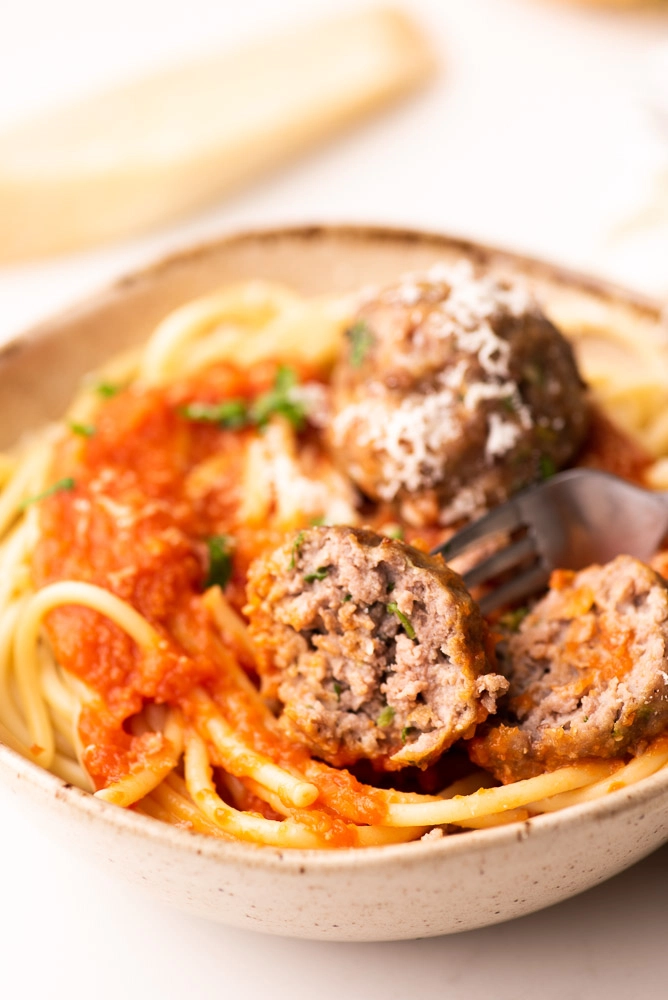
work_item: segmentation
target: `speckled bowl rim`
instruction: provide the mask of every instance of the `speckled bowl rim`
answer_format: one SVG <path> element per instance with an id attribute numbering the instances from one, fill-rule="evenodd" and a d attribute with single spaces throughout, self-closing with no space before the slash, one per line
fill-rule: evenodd
<path id="1" fill-rule="evenodd" d="M 668 769 L 592 801 L 503 826 L 448 835 L 438 839 L 377 847 L 326 850 L 281 848 L 223 840 L 170 825 L 138 813 L 108 804 L 55 776 L 0 742 L 0 763 L 48 797 L 53 797 L 90 820 L 99 820 L 122 831 L 210 859 L 243 864 L 268 871 L 302 870 L 306 864 L 311 872 L 337 867 L 342 873 L 426 857 L 439 858 L 486 851 L 489 846 L 507 847 L 528 837 L 547 836 L 556 827 L 574 827 L 620 816 L 668 791 Z M 651 298 L 597 278 L 524 255 L 427 230 L 371 225 L 322 225 L 318 224 L 242 230 L 165 256 L 153 264 L 135 270 L 0 347 L 0 360 L 36 339 L 50 338 L 52 325 L 91 308 L 110 295 L 152 278 L 176 265 L 249 240 L 292 238 L 314 239 L 322 235 L 365 240 L 402 240 L 441 245 L 481 263 L 505 260 L 522 269 L 524 273 L 616 301 L 659 319 L 663 312 L 661 304 Z"/>

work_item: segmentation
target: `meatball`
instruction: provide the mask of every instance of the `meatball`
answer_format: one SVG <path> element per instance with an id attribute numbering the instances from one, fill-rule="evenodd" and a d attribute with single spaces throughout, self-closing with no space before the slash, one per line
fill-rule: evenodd
<path id="1" fill-rule="evenodd" d="M 570 345 L 526 293 L 518 287 L 484 274 L 476 276 L 467 261 L 455 266 L 434 266 L 425 276 L 405 279 L 366 298 L 348 332 L 346 345 L 332 375 L 333 418 L 327 439 L 338 462 L 370 499 L 400 502 L 403 516 L 418 526 L 439 521 L 444 524 L 475 516 L 526 485 L 557 470 L 572 459 L 585 437 L 589 417 L 586 397 Z"/>
<path id="2" fill-rule="evenodd" d="M 497 696 L 507 690 L 507 680 L 492 671 L 487 655 L 485 623 L 461 580 L 442 560 L 366 530 L 343 527 L 320 527 L 304 531 L 273 553 L 255 560 L 249 572 L 246 611 L 259 658 L 264 693 L 281 701 L 283 726 L 318 756 L 339 767 L 366 757 L 380 769 L 393 770 L 409 765 L 428 766 L 459 738 L 468 738 L 495 708 Z"/>
<path id="3" fill-rule="evenodd" d="M 641 749 L 645 743 L 668 726 L 668 585 L 656 572 L 630 556 L 621 556 L 603 566 L 594 565 L 578 573 L 559 571 L 553 574 L 550 591 L 523 621 L 518 632 L 509 639 L 504 659 L 510 680 L 509 707 L 511 721 L 491 728 L 487 734 L 475 739 L 468 749 L 473 760 L 505 782 L 535 775 L 587 757 L 616 758 Z"/>

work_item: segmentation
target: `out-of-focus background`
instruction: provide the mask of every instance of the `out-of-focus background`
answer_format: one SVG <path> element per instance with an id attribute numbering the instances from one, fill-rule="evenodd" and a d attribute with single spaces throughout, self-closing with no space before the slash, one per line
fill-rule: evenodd
<path id="1" fill-rule="evenodd" d="M 400 5 L 420 23 L 440 65 L 437 78 L 420 90 L 198 213 L 137 236 L 64 256 L 0 265 L 0 342 L 122 273 L 183 245 L 234 229 L 302 221 L 369 221 L 420 226 L 455 233 L 562 262 L 668 298 L 668 3 L 633 4 L 555 0 L 406 0 Z M 405 998 L 424 991 L 445 997 L 615 1000 L 665 991 L 666 849 L 601 888 L 537 916 L 453 938 L 393 945 L 334 946 L 273 940 L 206 924 L 172 911 L 81 863 L 24 821 L 0 789 L 1 976 L 7 996 L 67 995 L 72 998 L 218 996 L 234 990 L 247 998 Z M 217 53 L 303 21 L 367 4 L 332 0 L 120 0 L 92 3 L 76 0 L 5 0 L 0 18 L 0 131 L 34 114 L 201 53 Z M 48 155 L 40 164 L 41 177 L 48 175 Z M 0 258 L 4 221 L 0 211 Z"/>
<path id="2" fill-rule="evenodd" d="M 42 263 L 0 268 L 0 336 L 6 336 L 111 277 L 166 250 L 234 228 L 303 220 L 367 220 L 428 226 L 519 249 L 602 274 L 648 291 L 668 296 L 668 4 L 661 0 L 637 10 L 596 0 L 584 5 L 568 0 L 407 0 L 402 7 L 420 23 L 439 60 L 439 74 L 430 85 L 236 192 L 197 215 L 119 244 Z M 328 14 L 367 7 L 363 0 L 249 0 L 235 4 L 210 0 L 121 0 L 91 5 L 80 0 L 24 0 L 5 4 L 0 33 L 0 130 L 36 113 L 201 53 L 216 53 Z"/>

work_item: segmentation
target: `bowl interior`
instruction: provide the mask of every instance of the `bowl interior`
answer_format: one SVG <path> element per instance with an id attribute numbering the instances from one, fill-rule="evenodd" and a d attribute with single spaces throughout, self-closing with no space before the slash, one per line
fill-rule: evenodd
<path id="1" fill-rule="evenodd" d="M 644 786 L 565 813 L 539 817 L 525 825 L 486 830 L 424 844 L 338 853 L 287 852 L 212 841 L 100 803 L 0 746 L 0 772 L 40 816 L 49 816 L 65 838 L 88 843 L 92 854 L 117 861 L 132 879 L 148 882 L 179 906 L 220 920 L 273 932 L 339 939 L 384 939 L 434 934 L 480 926 L 536 909 L 588 887 L 643 856 L 667 837 L 668 775 L 654 777 Z M 656 303 L 549 265 L 438 235 L 364 227 L 310 227 L 245 234 L 177 255 L 126 279 L 81 305 L 29 332 L 0 350 L 0 448 L 9 446 L 23 433 L 61 415 L 84 373 L 146 338 L 159 320 L 180 304 L 230 282 L 255 278 L 279 280 L 308 295 L 343 292 L 397 277 L 400 273 L 466 257 L 504 274 L 523 276 L 554 320 L 568 330 L 573 324 L 633 331 L 637 337 L 661 337 L 661 312 Z M 524 886 L 520 894 L 512 888 L 518 880 Z"/>

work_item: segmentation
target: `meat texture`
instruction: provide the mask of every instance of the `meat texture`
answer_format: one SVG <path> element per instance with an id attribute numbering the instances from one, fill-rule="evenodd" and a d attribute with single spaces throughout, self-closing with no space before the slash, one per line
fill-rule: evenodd
<path id="1" fill-rule="evenodd" d="M 281 701 L 283 725 L 318 756 L 339 767 L 366 757 L 380 769 L 394 770 L 412 764 L 425 768 L 458 739 L 471 737 L 479 723 L 495 710 L 497 696 L 507 691 L 507 681 L 492 670 L 487 654 L 485 623 L 461 580 L 440 558 L 429 557 L 409 546 L 365 530 L 342 527 L 320 527 L 304 531 L 273 553 L 257 560 L 250 568 L 247 592 L 250 631 L 258 653 L 264 693 Z"/>
<path id="2" fill-rule="evenodd" d="M 469 745 L 470 757 L 505 782 L 529 777 L 587 757 L 616 758 L 641 750 L 648 741 L 668 727 L 668 585 L 656 572 L 629 556 L 620 556 L 604 566 L 594 565 L 580 572 L 558 571 L 552 577 L 550 591 L 523 621 L 518 632 L 509 639 L 503 660 L 510 681 L 508 721 L 495 725 Z"/>
<path id="3" fill-rule="evenodd" d="M 467 261 L 455 266 L 436 266 L 423 276 L 409 277 L 366 298 L 348 332 L 347 345 L 332 375 L 334 416 L 329 433 L 329 444 L 337 460 L 366 495 L 375 500 L 400 502 L 402 516 L 413 524 L 450 523 L 474 516 L 525 486 L 561 468 L 573 458 L 584 439 L 588 423 L 587 400 L 570 345 L 529 296 L 518 287 L 487 275 L 476 275 Z"/>

